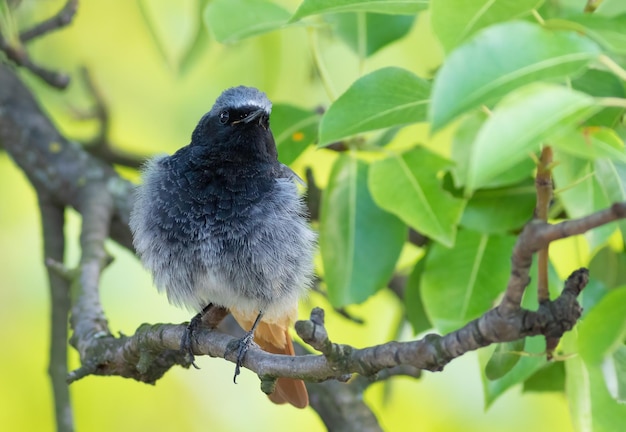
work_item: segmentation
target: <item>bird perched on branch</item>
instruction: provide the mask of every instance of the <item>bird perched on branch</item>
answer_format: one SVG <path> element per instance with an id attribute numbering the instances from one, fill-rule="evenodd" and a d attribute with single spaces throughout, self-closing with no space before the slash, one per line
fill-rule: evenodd
<path id="1" fill-rule="evenodd" d="M 143 184 L 137 188 L 136 199 L 130 222 L 135 247 L 143 263 L 151 272 L 158 289 L 166 292 L 170 302 L 199 312 L 211 305 L 228 309 L 247 334 L 238 344 L 236 376 L 252 338 L 267 352 L 293 355 L 294 351 L 288 328 L 296 318 L 298 300 L 306 291 L 312 279 L 315 237 L 306 220 L 305 208 L 295 183 L 300 178 L 278 160 L 275 142 L 269 126 L 271 103 L 264 93 L 254 88 L 240 86 L 224 90 L 208 113 L 202 117 L 191 136 L 191 143 L 171 156 L 160 156 L 148 162 L 143 173 Z M 289 403 L 297 407 L 307 407 L 308 397 L 303 381 L 280 377 L 270 398 L 275 403 Z M 190 350 L 191 338 L 188 334 L 183 345 Z M 191 322 L 198 323 L 200 313 Z"/>

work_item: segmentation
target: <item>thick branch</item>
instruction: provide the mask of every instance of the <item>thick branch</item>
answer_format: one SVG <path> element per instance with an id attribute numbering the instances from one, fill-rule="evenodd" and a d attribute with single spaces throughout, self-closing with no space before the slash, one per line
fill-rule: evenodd
<path id="1" fill-rule="evenodd" d="M 354 373 L 366 376 L 373 376 L 382 371 L 402 365 L 408 365 L 415 369 L 438 371 L 453 359 L 473 350 L 495 343 L 516 340 L 527 336 L 542 335 L 559 337 L 574 326 L 582 311 L 575 298 L 587 283 L 588 277 L 586 269 L 575 271 L 568 280 L 560 297 L 553 301 L 544 303 L 537 312 L 520 309 L 514 314 L 503 315 L 497 307 L 458 330 L 444 336 L 431 334 L 420 340 L 408 342 L 392 342 L 362 349 L 331 342 L 326 332 L 321 309 L 314 309 L 310 320 L 297 322 L 296 329 L 302 338 L 323 354 L 293 357 L 268 353 L 253 346 L 246 355 L 244 366 L 258 374 L 262 379 L 281 376 L 303 379 L 310 382 L 319 382 L 331 379 L 345 381 L 347 375 Z M 116 338 L 108 335 L 91 342 L 101 353 L 91 358 L 90 373 L 101 375 L 120 375 L 152 383 L 175 364 L 190 366 L 179 351 L 180 341 L 186 328 L 186 325 L 142 325 L 133 336 Z M 197 335 L 198 345 L 194 347 L 194 354 L 225 358 L 234 363 L 237 355 L 232 352 L 225 356 L 228 346 L 236 339 L 219 331 L 199 328 Z M 80 372 L 70 379 L 74 380 L 84 376 Z"/>
<path id="2" fill-rule="evenodd" d="M 93 339 L 110 334 L 106 318 L 100 302 L 99 287 L 100 276 L 103 269 L 107 264 L 108 257 L 104 249 L 104 241 L 108 238 L 110 219 L 113 209 L 113 201 L 105 186 L 97 182 L 92 182 L 81 191 L 79 211 L 83 214 L 83 224 L 81 232 L 81 245 L 82 255 L 77 277 L 74 281 L 73 288 L 73 301 L 72 314 L 70 322 L 74 332 L 70 341 L 80 354 L 82 359 L 89 359 L 88 351 L 92 348 Z"/>
<path id="3" fill-rule="evenodd" d="M 86 186 L 86 180 L 101 182 L 113 198 L 113 211 L 110 232 L 111 239 L 132 250 L 132 238 L 128 226 L 131 204 L 132 184 L 118 176 L 114 169 L 88 154 L 79 146 L 63 137 L 44 114 L 28 90 L 8 66 L 0 64 L 0 146 L 4 148 L 28 177 L 38 193 L 43 193 L 60 204 L 78 209 L 80 205 L 81 190 Z"/>
<path id="4" fill-rule="evenodd" d="M 328 430 L 339 432 L 378 432 L 382 430 L 375 416 L 363 401 L 361 389 L 354 386 L 336 381 L 328 381 L 324 383 L 307 383 L 307 388 L 310 398 L 310 403 L 323 421 Z"/>

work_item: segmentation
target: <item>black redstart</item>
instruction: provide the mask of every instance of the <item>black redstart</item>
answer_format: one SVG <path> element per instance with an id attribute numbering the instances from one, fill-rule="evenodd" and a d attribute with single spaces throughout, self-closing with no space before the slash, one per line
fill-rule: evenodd
<path id="1" fill-rule="evenodd" d="M 239 352 L 238 368 L 252 335 L 259 346 L 268 352 L 293 355 L 294 351 L 288 328 L 296 318 L 298 300 L 306 291 L 312 279 L 315 235 L 308 225 L 305 208 L 295 183 L 299 179 L 289 168 L 278 161 L 275 142 L 269 126 L 271 104 L 264 93 L 254 88 L 240 86 L 224 90 L 208 113 L 202 117 L 192 134 L 191 143 L 171 156 L 156 157 L 146 164 L 143 174 L 143 184 L 137 188 L 135 204 L 130 221 L 136 249 L 143 263 L 151 272 L 158 289 L 166 292 L 170 302 L 198 312 L 210 305 L 226 308 L 248 334 L 242 341 Z M 308 396 L 303 381 L 279 377 L 275 391 L 268 397 L 276 403 L 289 403 L 298 407 L 308 406 Z"/>

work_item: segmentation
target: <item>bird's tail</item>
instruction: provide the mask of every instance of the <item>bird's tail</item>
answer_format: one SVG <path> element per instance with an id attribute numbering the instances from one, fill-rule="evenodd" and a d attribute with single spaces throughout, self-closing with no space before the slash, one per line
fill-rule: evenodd
<path id="1" fill-rule="evenodd" d="M 263 350 L 274 354 L 295 355 L 293 344 L 288 331 L 288 323 L 281 324 L 277 323 L 272 323 L 261 320 L 258 324 L 255 333 L 254 340 Z M 277 379 L 275 390 L 268 396 L 271 401 L 277 404 L 281 404 L 288 403 L 298 408 L 305 408 L 309 404 L 308 394 L 303 380 L 282 377 Z M 252 326 L 254 319 L 250 320 L 239 316 L 233 312 L 233 316 L 244 330 L 248 331 Z"/>

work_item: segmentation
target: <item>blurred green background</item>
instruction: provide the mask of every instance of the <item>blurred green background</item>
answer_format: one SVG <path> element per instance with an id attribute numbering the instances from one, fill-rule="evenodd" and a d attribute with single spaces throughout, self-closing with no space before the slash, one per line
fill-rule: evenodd
<path id="1" fill-rule="evenodd" d="M 171 152 L 188 143 L 191 130 L 224 88 L 241 84 L 255 86 L 266 92 L 272 101 L 312 108 L 329 105 L 328 95 L 317 74 L 310 45 L 315 43 L 331 78 L 332 91 L 339 94 L 362 73 L 387 65 L 400 66 L 428 78 L 441 61 L 441 53 L 430 32 L 427 13 L 421 14 L 408 36 L 361 62 L 345 44 L 322 27 L 313 33 L 302 25 L 228 45 L 219 44 L 207 33 L 203 43 L 193 45 L 198 31 L 203 31 L 199 0 L 171 1 L 83 0 L 72 25 L 32 43 L 30 53 L 39 63 L 71 74 L 74 80 L 66 92 L 50 89 L 26 73 L 21 74 L 63 133 L 78 140 L 90 137 L 97 129 L 96 121 L 77 119 L 94 104 L 78 71 L 85 66 L 104 97 L 112 117 L 109 137 L 120 149 L 141 155 Z M 116 377 L 87 377 L 71 386 L 78 431 L 136 430 L 227 431 L 260 430 L 325 430 L 314 411 L 272 405 L 260 391 L 258 378 L 245 370 L 236 386 L 232 384 L 233 365 L 220 359 L 198 358 L 199 370 L 172 369 L 155 387 Z M 0 194 L 4 203 L 0 210 L 0 333 L 4 351 L 0 361 L 0 431 L 54 430 L 51 391 L 46 374 L 49 324 L 48 294 L 42 255 L 41 231 L 36 197 L 25 177 L 5 154 L 0 154 Z M 398 378 L 371 386 L 366 395 L 384 430 L 481 431 L 571 430 L 566 401 L 561 393 L 524 394 L 518 387 L 496 401 L 485 413 L 476 353 L 472 353 L 452 362 L 442 373 L 425 373 L 421 379 Z M 152 287 L 150 277 L 132 254 L 110 242 L 107 249 L 116 259 L 102 277 L 102 301 L 113 332 L 132 334 L 141 323 L 188 321 L 190 313 L 173 307 Z M 384 290 L 350 312 L 367 320 L 363 326 L 327 312 L 328 326 L 332 339 L 359 347 L 414 337 L 408 327 L 397 330 L 403 308 L 392 294 Z M 19 10 L 19 24 L 24 27 L 57 11 L 64 1 L 24 1 Z M 294 165 L 301 174 L 305 165 L 314 165 L 321 185 L 335 155 L 327 150 L 308 150 Z M 69 210 L 67 265 L 75 265 L 80 255 L 77 245 L 80 218 Z M 405 129 L 398 139 L 422 140 L 439 151 L 446 148 L 445 136 L 433 143 L 420 126 Z M 313 293 L 301 306 L 300 316 L 306 316 L 313 306 L 329 307 L 322 297 Z M 276 1 L 292 12 L 298 1 Z M 121 172 L 134 181 L 138 176 L 129 169 Z M 72 367 L 78 367 L 77 357 L 72 350 Z"/>

